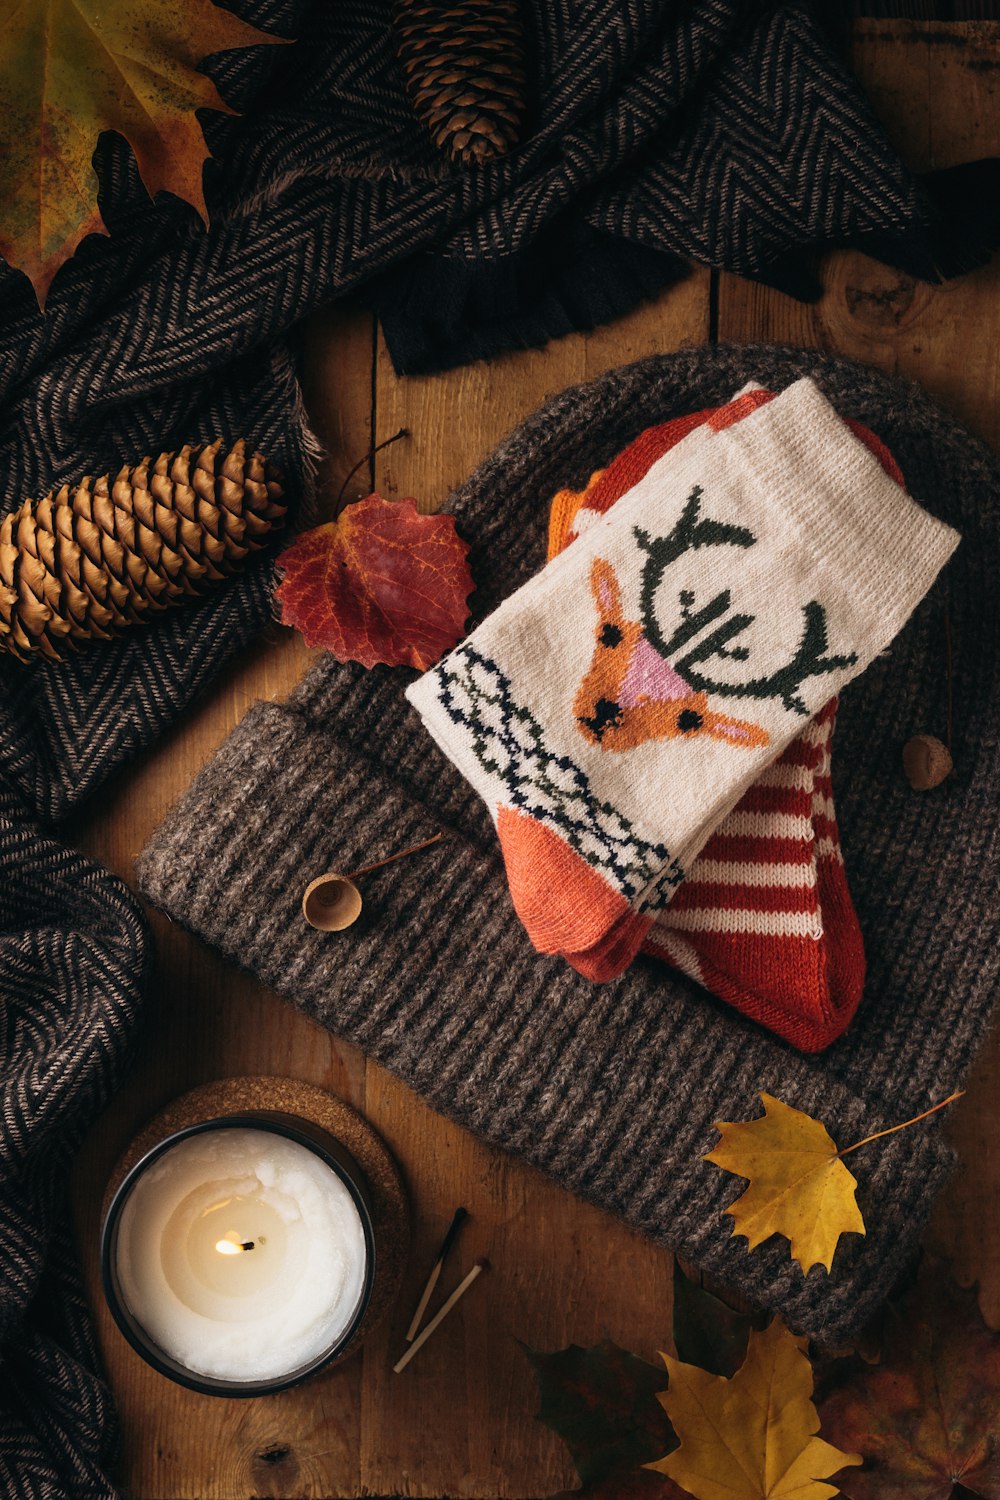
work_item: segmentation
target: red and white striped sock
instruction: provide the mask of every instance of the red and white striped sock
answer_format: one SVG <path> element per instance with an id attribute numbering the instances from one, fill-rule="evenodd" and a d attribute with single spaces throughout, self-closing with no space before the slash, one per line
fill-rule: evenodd
<path id="1" fill-rule="evenodd" d="M 831 702 L 762 776 L 711 838 L 670 903 L 651 927 L 645 917 L 620 927 L 589 951 L 565 955 L 585 975 L 598 980 L 620 971 L 625 950 L 648 952 L 669 962 L 721 998 L 802 1050 L 819 1050 L 840 1035 L 855 1012 L 863 990 L 865 967 L 863 942 L 847 884 L 832 797 L 830 754 L 836 706 Z M 703 421 L 722 429 L 773 398 L 772 393 L 753 389 L 727 405 L 647 429 L 579 494 L 563 491 L 554 498 L 550 520 L 549 557 L 556 554 L 636 483 L 660 456 Z M 886 448 L 863 427 L 850 424 L 896 481 L 903 479 Z"/>
<path id="2" fill-rule="evenodd" d="M 803 1050 L 820 1050 L 842 1032 L 861 998 L 865 971 L 863 943 L 847 885 L 830 794 L 829 764 L 836 705 L 831 703 L 760 779 L 713 836 L 646 937 L 644 950 L 675 965 L 710 991 Z"/>

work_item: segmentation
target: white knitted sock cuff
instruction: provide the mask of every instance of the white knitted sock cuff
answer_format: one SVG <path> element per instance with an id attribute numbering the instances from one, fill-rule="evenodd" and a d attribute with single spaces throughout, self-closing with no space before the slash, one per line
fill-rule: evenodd
<path id="1" fill-rule="evenodd" d="M 840 574 L 873 617 L 881 619 L 883 640 L 891 640 L 900 630 L 960 540 L 958 533 L 925 511 L 884 469 L 868 448 L 857 439 L 811 379 L 806 378 L 787 388 L 780 396 L 722 434 L 774 509 L 784 514 L 796 528 L 801 545 L 823 568 Z M 878 651 L 859 656 L 860 670 Z"/>

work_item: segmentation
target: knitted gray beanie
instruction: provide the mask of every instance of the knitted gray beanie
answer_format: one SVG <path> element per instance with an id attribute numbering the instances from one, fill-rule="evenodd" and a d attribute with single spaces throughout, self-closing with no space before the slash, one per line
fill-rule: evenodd
<path id="1" fill-rule="evenodd" d="M 1000 468 L 990 454 L 911 386 L 855 365 L 784 347 L 693 350 L 645 360 L 553 398 L 506 439 L 450 502 L 470 547 L 480 619 L 543 563 L 549 497 L 561 486 L 578 487 L 649 424 L 725 401 L 749 379 L 778 390 L 808 372 L 840 411 L 865 423 L 892 449 L 913 495 L 963 534 L 963 545 L 902 635 L 842 696 L 834 753 L 834 780 L 845 858 L 868 953 L 868 985 L 857 1019 L 843 1039 L 818 1057 L 798 1054 L 666 968 L 642 959 L 616 981 L 596 986 L 532 948 L 512 909 L 491 823 L 484 806 L 430 740 L 402 694 L 413 673 L 322 660 L 284 705 L 256 704 L 209 763 L 139 857 L 141 891 L 320 1021 L 394 1071 L 443 1113 L 527 1160 L 759 1303 L 779 1310 L 792 1328 L 837 1343 L 855 1334 L 909 1263 L 950 1161 L 936 1119 L 871 1145 L 852 1158 L 868 1235 L 843 1237 L 831 1269 L 803 1274 L 777 1236 L 750 1253 L 723 1213 L 744 1185 L 701 1159 L 717 1140 L 713 1122 L 757 1116 L 761 1089 L 817 1116 L 841 1145 L 917 1113 L 961 1085 L 988 1020 L 1000 970 L 1000 881 L 994 783 L 1000 710 L 1000 615 L 994 583 L 1000 515 Z M 446 838 L 429 850 L 366 877 L 362 918 L 344 934 L 318 934 L 300 917 L 301 891 L 318 872 L 362 866 L 442 830 Z M 940 730 L 946 695 L 945 607 L 954 641 L 955 777 L 933 793 L 912 792 L 901 773 L 900 748 L 913 732 Z"/>

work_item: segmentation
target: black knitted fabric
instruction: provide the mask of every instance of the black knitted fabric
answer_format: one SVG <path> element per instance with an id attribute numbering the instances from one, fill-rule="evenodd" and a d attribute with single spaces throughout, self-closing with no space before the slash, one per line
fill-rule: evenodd
<path id="1" fill-rule="evenodd" d="M 865 422 L 891 447 L 916 498 L 964 534 L 958 553 L 892 648 L 843 693 L 833 756 L 837 805 L 850 879 L 867 946 L 870 976 L 859 1016 L 845 1037 L 820 1056 L 799 1055 L 670 971 L 642 959 L 615 982 L 596 986 L 532 948 L 513 912 L 486 807 L 433 744 L 402 695 L 411 673 L 320 662 L 284 705 L 255 705 L 143 851 L 138 869 L 142 892 L 318 1019 L 399 1074 L 438 1109 L 618 1215 L 756 1301 L 781 1311 L 792 1327 L 834 1343 L 856 1333 L 909 1262 L 950 1159 L 935 1120 L 876 1144 L 852 1158 L 868 1235 L 843 1239 L 830 1274 L 818 1267 L 805 1277 L 777 1238 L 749 1254 L 722 1213 L 741 1187 L 701 1158 L 716 1140 L 712 1122 L 759 1114 L 759 1089 L 815 1114 L 842 1144 L 916 1113 L 961 1084 L 989 1016 L 1000 970 L 1000 839 L 992 816 L 1000 699 L 1000 617 L 993 580 L 1000 524 L 1000 471 L 992 456 L 909 386 L 857 366 L 790 349 L 691 351 L 644 361 L 554 397 L 505 440 L 451 499 L 460 531 L 471 541 L 477 618 L 486 614 L 543 563 L 548 499 L 562 485 L 577 486 L 649 424 L 725 400 L 751 378 L 777 390 L 809 371 L 842 413 Z M 340 936 L 313 932 L 298 907 L 306 882 L 322 870 L 358 867 L 445 829 L 441 844 L 366 878 L 363 918 Z M 929 796 L 912 792 L 901 773 L 901 745 L 915 731 L 939 725 L 945 704 L 945 598 L 955 643 L 956 779 Z"/>
<path id="2" fill-rule="evenodd" d="M 444 162 L 413 115 L 395 58 L 386 0 L 237 0 L 241 15 L 294 44 L 217 55 L 207 66 L 239 117 L 206 112 L 208 231 L 191 208 L 166 193 L 150 202 L 124 139 L 101 135 L 94 157 L 107 236 L 89 236 L 53 282 L 44 319 L 23 276 L 0 265 L 0 512 L 58 485 L 191 440 L 244 437 L 286 469 L 293 501 L 309 491 L 309 448 L 290 351 L 296 325 L 321 303 L 360 296 L 380 311 L 398 369 L 433 369 L 606 321 L 682 275 L 691 260 L 766 279 L 804 297 L 816 292 L 812 255 L 829 244 L 854 243 L 920 277 L 949 276 L 983 260 L 997 237 L 998 163 L 987 160 L 921 181 L 904 167 L 805 4 L 754 0 L 525 0 L 532 111 L 523 143 L 506 159 L 468 171 Z M 137 1026 L 146 940 L 140 913 L 121 885 L 51 840 L 46 829 L 155 738 L 269 616 L 272 573 L 266 558 L 224 591 L 59 665 L 0 660 L 0 985 L 6 997 L 0 1188 L 3 1364 L 0 1377 L 0 1476 L 9 1495 L 110 1493 L 111 1482 L 97 1477 L 109 1451 L 109 1417 L 62 1243 L 49 1255 L 66 1153 L 121 1076 Z"/>
<path id="3" fill-rule="evenodd" d="M 78 1495 L 97 1500 L 114 1493 L 108 1474 L 117 1444 L 115 1415 L 109 1394 L 97 1374 L 98 1362 L 72 1241 L 66 1177 L 75 1152 L 92 1117 L 106 1105 L 130 1055 L 146 976 L 148 946 L 145 919 L 128 888 L 98 865 L 47 837 L 0 783 L 0 1092 L 3 1103 L 0 1135 L 0 1491 L 5 1497 Z"/>

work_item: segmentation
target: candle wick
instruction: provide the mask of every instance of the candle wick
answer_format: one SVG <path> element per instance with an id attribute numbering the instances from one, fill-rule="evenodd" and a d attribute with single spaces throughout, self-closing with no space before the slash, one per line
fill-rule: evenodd
<path id="1" fill-rule="evenodd" d="M 262 1236 L 256 1241 L 241 1241 L 235 1232 L 230 1232 L 222 1239 L 216 1242 L 215 1248 L 220 1254 L 233 1255 L 253 1250 L 257 1243 L 263 1244 L 264 1240 Z"/>

